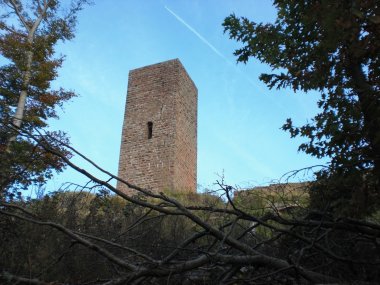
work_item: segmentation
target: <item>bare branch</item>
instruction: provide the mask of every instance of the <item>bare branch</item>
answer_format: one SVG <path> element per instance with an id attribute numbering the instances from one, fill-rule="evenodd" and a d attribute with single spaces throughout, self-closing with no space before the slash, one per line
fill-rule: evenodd
<path id="1" fill-rule="evenodd" d="M 42 281 L 38 279 L 32 278 L 34 279 L 28 278 L 27 278 L 11 274 L 11 273 L 4 271 L 6 272 L 0 272 L 0 282 L 1 280 L 6 281 L 13 281 L 15 285 L 16 284 L 20 284 L 37 285 L 49 285 L 53 283 L 49 282 Z M 56 285 L 61 284 L 55 282 Z"/>
<path id="2" fill-rule="evenodd" d="M 29 32 L 31 28 L 27 23 L 27 22 L 23 15 L 22 16 L 22 11 L 20 11 L 20 5 L 21 5 L 18 1 L 14 0 L 10 0 L 10 6 L 16 14 L 19 19 L 24 26 L 27 30 Z"/>
<path id="3" fill-rule="evenodd" d="M 29 218 L 16 214 L 0 210 L 1 214 L 13 217 L 32 223 L 40 225 L 52 227 L 69 236 L 88 248 L 96 252 L 105 257 L 112 262 L 122 267 L 132 271 L 138 269 L 135 266 L 122 260 L 103 248 L 81 237 L 65 227 L 56 223 L 50 222 L 44 222 Z"/>

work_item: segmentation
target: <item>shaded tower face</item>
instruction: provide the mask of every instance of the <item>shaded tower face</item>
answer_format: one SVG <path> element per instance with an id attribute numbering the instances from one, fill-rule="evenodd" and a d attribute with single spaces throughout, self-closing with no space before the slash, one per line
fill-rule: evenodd
<path id="1" fill-rule="evenodd" d="M 118 176 L 132 184 L 158 192 L 167 190 L 196 192 L 197 131 L 197 89 L 193 82 L 178 59 L 168 61 L 132 70 L 129 74 L 128 89 L 122 135 Z M 126 186 L 118 183 L 118 189 L 131 194 L 131 190 Z"/>

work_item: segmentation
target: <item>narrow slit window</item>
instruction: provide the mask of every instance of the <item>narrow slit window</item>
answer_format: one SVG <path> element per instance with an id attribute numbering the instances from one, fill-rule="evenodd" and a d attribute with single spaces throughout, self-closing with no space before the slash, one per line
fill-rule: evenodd
<path id="1" fill-rule="evenodd" d="M 153 122 L 149 122 L 147 123 L 148 129 L 148 139 L 151 139 L 153 134 Z"/>

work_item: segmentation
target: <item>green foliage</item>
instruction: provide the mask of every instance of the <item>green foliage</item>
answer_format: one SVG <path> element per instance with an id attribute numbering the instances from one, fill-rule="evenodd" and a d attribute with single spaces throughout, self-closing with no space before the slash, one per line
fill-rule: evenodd
<path id="1" fill-rule="evenodd" d="M 288 119 L 282 128 L 290 133 L 291 137 L 304 137 L 308 141 L 300 145 L 298 149 L 318 158 L 329 157 L 331 162 L 328 171 L 322 171 L 319 175 L 323 176 L 323 180 L 340 175 L 347 177 L 352 173 L 361 172 L 365 179 L 361 180 L 372 188 L 367 190 L 373 193 L 368 196 L 368 209 L 380 201 L 371 199 L 375 193 L 379 193 L 380 173 L 380 33 L 377 0 L 361 1 L 304 1 L 274 0 L 278 13 L 277 20 L 273 23 L 256 23 L 244 18 L 240 18 L 232 14 L 224 20 L 223 26 L 232 38 L 242 43 L 243 47 L 235 51 L 238 61 L 246 63 L 250 57 L 255 57 L 272 68 L 274 72 L 270 74 L 263 74 L 259 77 L 270 88 L 291 88 L 295 91 L 300 90 L 306 92 L 314 90 L 320 92 L 321 96 L 318 105 L 321 111 L 311 121 L 300 127 L 294 126 L 292 120 Z M 344 191 L 353 192 L 352 186 L 348 186 Z M 349 200 L 354 198 L 350 195 Z"/>
<path id="2" fill-rule="evenodd" d="M 22 189 L 32 184 L 42 185 L 52 174 L 53 170 L 61 171 L 64 166 L 63 161 L 46 152 L 34 141 L 18 134 L 11 126 L 22 122 L 22 131 L 34 132 L 48 126 L 47 120 L 51 118 L 58 118 L 57 111 L 66 102 L 77 95 L 73 92 L 62 88 L 54 89 L 50 85 L 58 77 L 58 70 L 62 65 L 64 56 L 56 56 L 55 48 L 58 42 L 72 39 L 74 35 L 77 14 L 88 1 L 84 0 L 73 1 L 65 13 L 60 1 L 32 1 L 0 0 L 0 6 L 2 10 L 0 17 L 0 54 L 5 60 L 6 64 L 0 67 L 0 167 L 2 173 L 0 177 L 0 191 L 4 193 L 12 188 Z M 61 132 L 51 132 L 45 135 L 58 140 L 68 143 L 66 135 Z M 22 99 L 23 91 L 27 95 L 24 103 Z"/>
<path id="3" fill-rule="evenodd" d="M 32 185 L 37 185 L 40 187 L 47 180 L 52 177 L 54 171 L 61 171 L 65 165 L 62 160 L 47 151 L 43 148 L 37 145 L 34 141 L 27 137 L 23 137 L 13 144 L 11 148 L 6 151 L 6 146 L 7 142 L 5 137 L 0 137 L 0 196 L 11 195 L 23 190 Z M 67 143 L 67 138 L 62 132 L 49 132 L 45 135 Z M 68 157 L 70 157 L 70 153 L 63 149 L 55 142 L 56 147 Z"/>
<path id="4" fill-rule="evenodd" d="M 280 184 L 272 184 L 268 186 L 261 187 L 257 187 L 239 192 L 235 194 L 234 201 L 235 206 L 245 212 L 257 217 L 269 217 L 273 215 L 279 216 L 286 219 L 299 217 L 303 213 L 305 208 L 309 206 L 309 191 L 310 183 L 282 183 Z M 274 231 L 263 225 L 258 224 L 255 228 L 255 232 L 260 239 L 271 238 L 273 237 L 275 231 Z M 268 223 L 279 228 L 287 228 L 277 222 L 271 221 Z"/>
<path id="5" fill-rule="evenodd" d="M 234 201 L 236 206 L 254 215 L 259 216 L 265 215 L 265 214 L 297 207 L 306 207 L 309 202 L 308 190 L 311 183 L 304 183 L 288 183 L 272 184 L 268 186 L 258 187 L 238 192 L 235 196 Z"/>
<path id="6" fill-rule="evenodd" d="M 7 281 L 7 272 L 16 276 L 23 276 L 60 284 L 102 284 L 120 278 L 128 283 L 132 271 L 98 252 L 97 246 L 123 261 L 136 265 L 138 269 L 145 267 L 155 271 L 146 271 L 140 284 L 182 284 L 190 280 L 195 284 L 220 284 L 226 270 L 234 268 L 237 259 L 249 259 L 244 263 L 237 263 L 245 270 L 238 270 L 229 279 L 237 284 L 257 284 L 253 281 L 262 280 L 264 284 L 303 284 L 305 279 L 292 272 L 288 265 L 282 270 L 272 266 L 273 262 L 290 260 L 288 264 L 297 264 L 324 276 L 332 276 L 341 283 L 359 282 L 363 280 L 376 285 L 379 279 L 377 271 L 378 259 L 376 237 L 380 229 L 377 223 L 348 219 L 336 219 L 332 215 L 303 209 L 309 198 L 304 193 L 306 183 L 295 184 L 277 184 L 266 187 L 258 187 L 244 193 L 236 193 L 233 203 L 225 204 L 216 197 L 198 197 L 194 194 L 178 193 L 176 201 L 182 199 L 189 202 L 188 208 L 184 211 L 170 203 L 170 198 L 165 195 L 161 201 L 152 199 L 149 205 L 160 205 L 157 211 L 128 202 L 104 189 L 91 187 L 97 193 L 75 192 L 56 192 L 39 199 L 0 205 L 0 268 L 5 271 L 0 276 L 1 282 Z M 167 266 L 172 267 L 180 262 L 183 271 L 173 273 L 171 269 L 162 275 L 154 275 Z M 77 236 L 69 236 L 52 226 L 52 222 L 63 225 L 66 231 L 71 231 Z M 229 247 L 232 240 L 248 248 L 253 253 L 242 253 L 241 248 Z M 220 254 L 233 257 L 233 262 L 229 264 L 215 259 Z M 209 263 L 199 265 L 198 260 L 204 255 L 211 256 Z M 185 214 L 186 210 L 200 218 L 198 223 Z M 213 228 L 222 233 L 223 237 L 217 238 L 211 234 Z M 83 246 L 78 237 L 86 239 L 91 245 Z M 184 269 L 195 260 L 199 266 Z M 173 216 L 164 212 L 169 209 L 174 209 Z M 378 222 L 377 217 L 373 216 L 370 221 Z M 267 256 L 271 257 L 268 264 L 264 262 Z M 42 225 L 38 221 L 50 223 Z M 206 223 L 206 228 L 200 225 Z"/>
<path id="7" fill-rule="evenodd" d="M 93 194 L 86 192 L 55 192 L 40 199 L 16 202 L 17 205 L 22 206 L 43 221 L 49 221 L 61 224 L 69 229 L 81 234 L 90 235 L 98 239 L 104 239 L 141 252 L 155 258 L 163 258 L 167 255 L 183 241 L 199 229 L 187 219 L 181 216 L 166 216 L 137 205 L 128 202 L 120 197 L 111 194 L 105 189 L 97 189 L 97 193 Z M 92 251 L 83 247 L 60 232 L 49 227 L 38 226 L 3 216 L 0 220 L 0 238 L 2 245 L 0 249 L 0 267 L 4 270 L 20 276 L 38 276 L 44 280 L 48 280 L 73 283 L 84 283 L 99 279 L 106 279 L 122 273 L 122 269 L 116 267 Z M 211 200 L 215 203 L 218 199 L 214 197 L 187 193 L 179 193 L 176 198 L 191 202 L 197 199 L 197 206 L 211 205 L 200 201 Z M 132 252 L 100 242 L 95 239 L 90 239 L 115 254 L 121 253 L 124 258 L 138 259 Z M 208 245 L 207 241 L 201 241 L 192 247 L 200 249 Z M 180 258 L 187 258 L 191 257 L 191 250 L 187 255 Z"/>

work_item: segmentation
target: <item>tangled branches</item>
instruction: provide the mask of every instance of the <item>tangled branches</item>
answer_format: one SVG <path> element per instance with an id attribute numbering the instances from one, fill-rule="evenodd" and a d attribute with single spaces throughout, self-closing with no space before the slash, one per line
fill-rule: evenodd
<path id="1" fill-rule="evenodd" d="M 377 283 L 380 279 L 376 270 L 380 263 L 379 245 L 380 225 L 373 221 L 331 216 L 329 212 L 309 209 L 307 199 L 307 189 L 311 184 L 299 184 L 306 198 L 302 200 L 301 189 L 294 194 L 294 185 L 274 185 L 265 189 L 255 189 L 242 193 L 221 181 L 219 185 L 223 197 L 202 194 L 155 193 L 124 181 L 103 169 L 72 147 L 47 134 L 36 134 L 20 131 L 20 135 L 27 136 L 34 141 L 37 147 L 55 156 L 90 180 L 89 184 L 74 192 L 56 193 L 39 200 L 25 201 L 12 201 L 3 198 L 0 207 L 1 246 L 0 257 L 0 267 L 5 268 L 0 277 L 1 282 L 24 284 L 64 284 L 68 282 L 76 284 L 292 284 L 351 282 Z M 79 156 L 109 178 L 101 179 L 76 164 L 63 153 L 61 149 Z M 130 196 L 120 191 L 114 185 L 117 180 L 135 191 L 136 195 Z M 95 194 L 91 194 L 88 189 L 97 190 Z"/>

